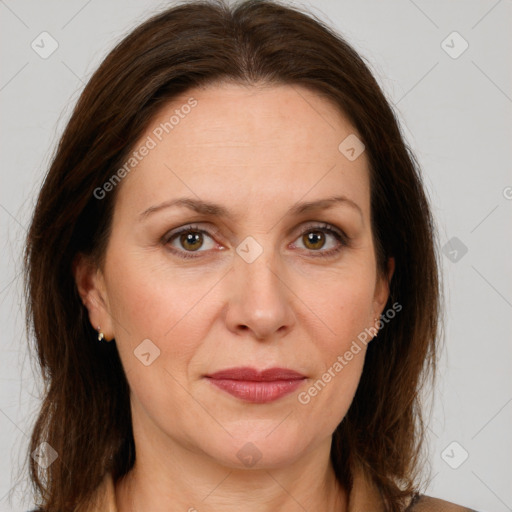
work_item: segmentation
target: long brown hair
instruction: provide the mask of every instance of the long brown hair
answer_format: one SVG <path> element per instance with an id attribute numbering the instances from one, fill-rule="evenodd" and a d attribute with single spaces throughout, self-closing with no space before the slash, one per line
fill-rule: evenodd
<path id="1" fill-rule="evenodd" d="M 358 463 L 380 490 L 388 511 L 399 511 L 404 499 L 417 490 L 424 430 L 419 398 L 424 382 L 434 375 L 441 300 L 435 230 L 418 163 L 403 139 L 396 116 L 365 62 L 343 38 L 315 16 L 276 2 L 248 0 L 232 6 L 214 0 L 187 2 L 168 8 L 137 27 L 110 52 L 84 89 L 63 134 L 39 195 L 25 247 L 25 291 L 27 299 L 27 322 L 45 386 L 41 409 L 31 436 L 30 454 L 46 441 L 59 456 L 46 470 L 29 456 L 30 476 L 40 508 L 47 512 L 72 510 L 90 496 L 109 470 L 115 480 L 130 471 L 135 459 L 128 386 L 115 344 L 94 342 L 97 335 L 80 300 L 72 272 L 73 259 L 80 253 L 90 256 L 102 268 L 118 188 L 99 201 L 93 192 L 119 169 L 158 111 L 174 97 L 192 87 L 227 79 L 244 85 L 279 84 L 302 85 L 336 104 L 357 130 L 363 140 L 370 165 L 371 218 L 379 271 L 384 273 L 389 256 L 396 258 L 387 309 L 397 302 L 403 308 L 368 347 L 363 373 L 352 405 L 333 435 L 331 458 L 338 480 L 350 489 L 352 464 Z"/>

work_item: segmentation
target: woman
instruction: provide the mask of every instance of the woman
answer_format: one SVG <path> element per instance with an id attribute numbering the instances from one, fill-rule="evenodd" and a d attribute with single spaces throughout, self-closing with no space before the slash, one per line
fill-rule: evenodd
<path id="1" fill-rule="evenodd" d="M 438 267 L 433 223 L 417 164 L 403 140 L 395 116 L 372 75 L 357 53 L 339 36 L 311 16 L 271 1 L 248 1 L 231 8 L 221 2 L 192 2 L 168 9 L 139 26 L 110 53 L 85 88 L 64 133 L 38 199 L 25 251 L 28 310 L 47 391 L 32 437 L 30 469 L 41 511 L 111 511 L 316 510 L 345 511 L 468 510 L 418 493 L 423 426 L 419 402 L 421 386 L 434 373 L 440 309 Z"/>

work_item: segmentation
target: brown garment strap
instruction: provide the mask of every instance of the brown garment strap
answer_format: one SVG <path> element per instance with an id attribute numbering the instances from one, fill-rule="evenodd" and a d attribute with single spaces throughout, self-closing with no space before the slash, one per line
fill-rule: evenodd
<path id="1" fill-rule="evenodd" d="M 477 511 L 440 499 L 422 495 L 415 495 L 411 503 L 405 512 L 477 512 Z"/>

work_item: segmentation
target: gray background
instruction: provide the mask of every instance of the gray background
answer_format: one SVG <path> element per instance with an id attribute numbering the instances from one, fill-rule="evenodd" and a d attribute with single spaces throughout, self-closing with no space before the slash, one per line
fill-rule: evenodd
<path id="1" fill-rule="evenodd" d="M 510 434 L 512 419 L 511 353 L 512 311 L 511 223 L 512 209 L 511 137 L 512 133 L 511 0 L 451 1 L 312 0 L 300 4 L 340 30 L 368 62 L 400 117 L 405 136 L 421 163 L 438 225 L 441 246 L 448 244 L 442 259 L 446 297 L 445 344 L 428 433 L 431 477 L 426 493 L 481 510 L 499 512 L 512 511 L 512 442 Z M 28 510 L 32 504 L 26 493 L 26 474 L 22 470 L 29 434 L 37 410 L 40 385 L 33 376 L 34 364 L 27 355 L 22 304 L 21 247 L 37 192 L 57 142 L 81 90 L 102 59 L 121 37 L 165 3 L 152 1 L 91 0 L 53 1 L 0 0 L 0 57 L 1 158 L 0 217 L 1 241 L 0 308 L 0 430 L 0 510 Z M 30 46 L 46 30 L 58 43 L 57 51 L 44 60 Z M 457 237 L 467 250 L 465 254 L 452 238 Z M 466 40 L 468 49 L 455 58 Z M 464 40 L 449 34 L 456 30 Z"/>

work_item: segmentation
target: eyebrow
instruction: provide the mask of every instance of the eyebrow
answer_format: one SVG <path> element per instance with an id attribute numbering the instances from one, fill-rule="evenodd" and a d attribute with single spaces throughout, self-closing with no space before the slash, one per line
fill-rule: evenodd
<path id="1" fill-rule="evenodd" d="M 142 212 L 139 216 L 139 221 L 143 221 L 156 212 L 173 207 L 184 207 L 203 215 L 216 216 L 223 218 L 232 218 L 233 214 L 227 209 L 221 205 L 193 198 L 182 197 L 152 206 Z M 344 196 L 335 196 L 328 198 L 313 201 L 297 203 L 288 210 L 287 215 L 299 215 L 307 212 L 321 210 L 329 209 L 335 206 L 344 204 L 358 211 L 362 219 L 363 215 L 361 208 L 352 200 Z"/>

